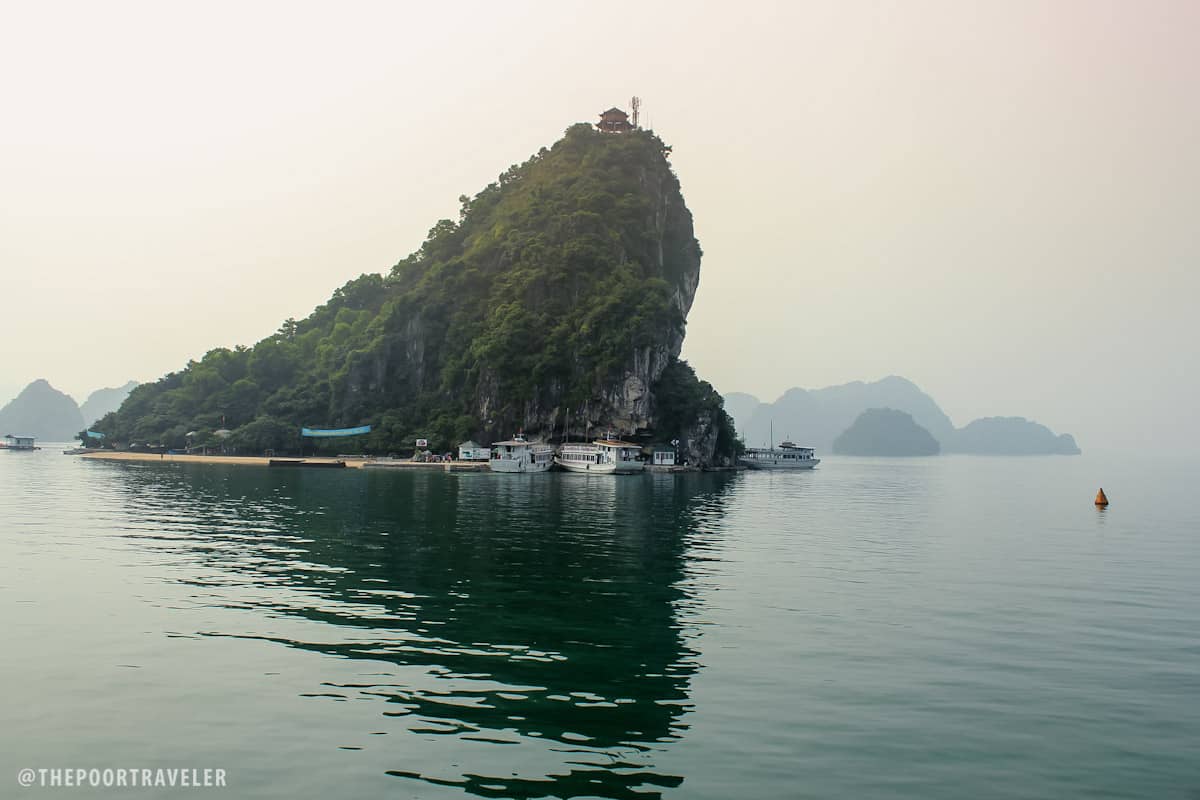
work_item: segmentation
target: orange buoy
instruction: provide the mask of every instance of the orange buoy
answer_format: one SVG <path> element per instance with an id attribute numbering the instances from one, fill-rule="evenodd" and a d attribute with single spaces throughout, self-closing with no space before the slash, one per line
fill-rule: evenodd
<path id="1" fill-rule="evenodd" d="M 1098 492 L 1094 501 L 1096 506 L 1101 507 L 1106 507 L 1109 503 L 1109 502 L 1102 487 Z"/>

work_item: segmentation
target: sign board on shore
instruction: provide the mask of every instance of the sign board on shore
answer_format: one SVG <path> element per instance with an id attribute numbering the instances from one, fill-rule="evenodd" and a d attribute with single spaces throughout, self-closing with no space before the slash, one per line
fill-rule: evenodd
<path id="1" fill-rule="evenodd" d="M 372 430 L 370 425 L 352 428 L 340 429 L 318 429 L 302 428 L 301 435 L 304 437 L 316 438 L 337 437 L 359 435 L 368 433 Z"/>
<path id="2" fill-rule="evenodd" d="M 424 448 L 428 447 L 428 440 L 424 438 L 418 438 L 415 443 L 417 448 Z"/>

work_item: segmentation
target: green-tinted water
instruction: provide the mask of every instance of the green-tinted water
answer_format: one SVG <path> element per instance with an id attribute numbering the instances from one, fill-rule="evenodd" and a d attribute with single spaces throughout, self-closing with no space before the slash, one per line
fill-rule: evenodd
<path id="1" fill-rule="evenodd" d="M 945 797 L 1194 797 L 1200 789 L 1200 541 L 1200 514 L 1186 502 L 1198 470 L 1182 462 L 1157 472 L 1099 459 L 828 460 L 815 473 L 609 477 L 325 471 L 86 462 L 50 452 L 0 455 L 4 696 L 0 796 L 123 795 L 118 789 L 20 789 L 13 778 L 20 767 L 220 767 L 228 773 L 227 796 L 246 797 Z M 1114 502 L 1107 512 L 1093 510 L 1090 499 L 1102 479 Z M 137 790 L 138 797 L 171 797 L 184 789 Z"/>

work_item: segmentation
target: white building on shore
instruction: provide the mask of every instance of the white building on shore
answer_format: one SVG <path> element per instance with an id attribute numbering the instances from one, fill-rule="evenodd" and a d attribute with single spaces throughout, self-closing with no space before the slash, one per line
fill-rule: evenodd
<path id="1" fill-rule="evenodd" d="M 463 461 L 486 461 L 490 459 L 491 455 L 491 449 L 478 444 L 471 439 L 462 443 L 458 447 L 458 460 Z"/>

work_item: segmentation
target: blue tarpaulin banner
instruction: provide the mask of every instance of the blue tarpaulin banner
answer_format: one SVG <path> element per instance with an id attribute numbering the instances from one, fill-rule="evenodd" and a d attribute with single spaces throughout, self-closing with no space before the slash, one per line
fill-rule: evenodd
<path id="1" fill-rule="evenodd" d="M 97 432 L 89 430 L 85 432 L 89 438 L 100 439 L 104 438 L 104 434 L 100 432 Z"/>
<path id="2" fill-rule="evenodd" d="M 353 428 L 339 429 L 312 429 L 304 427 L 301 433 L 303 437 L 321 438 L 324 437 L 340 437 L 351 436 L 369 433 L 371 430 L 371 425 L 367 425 Z"/>

